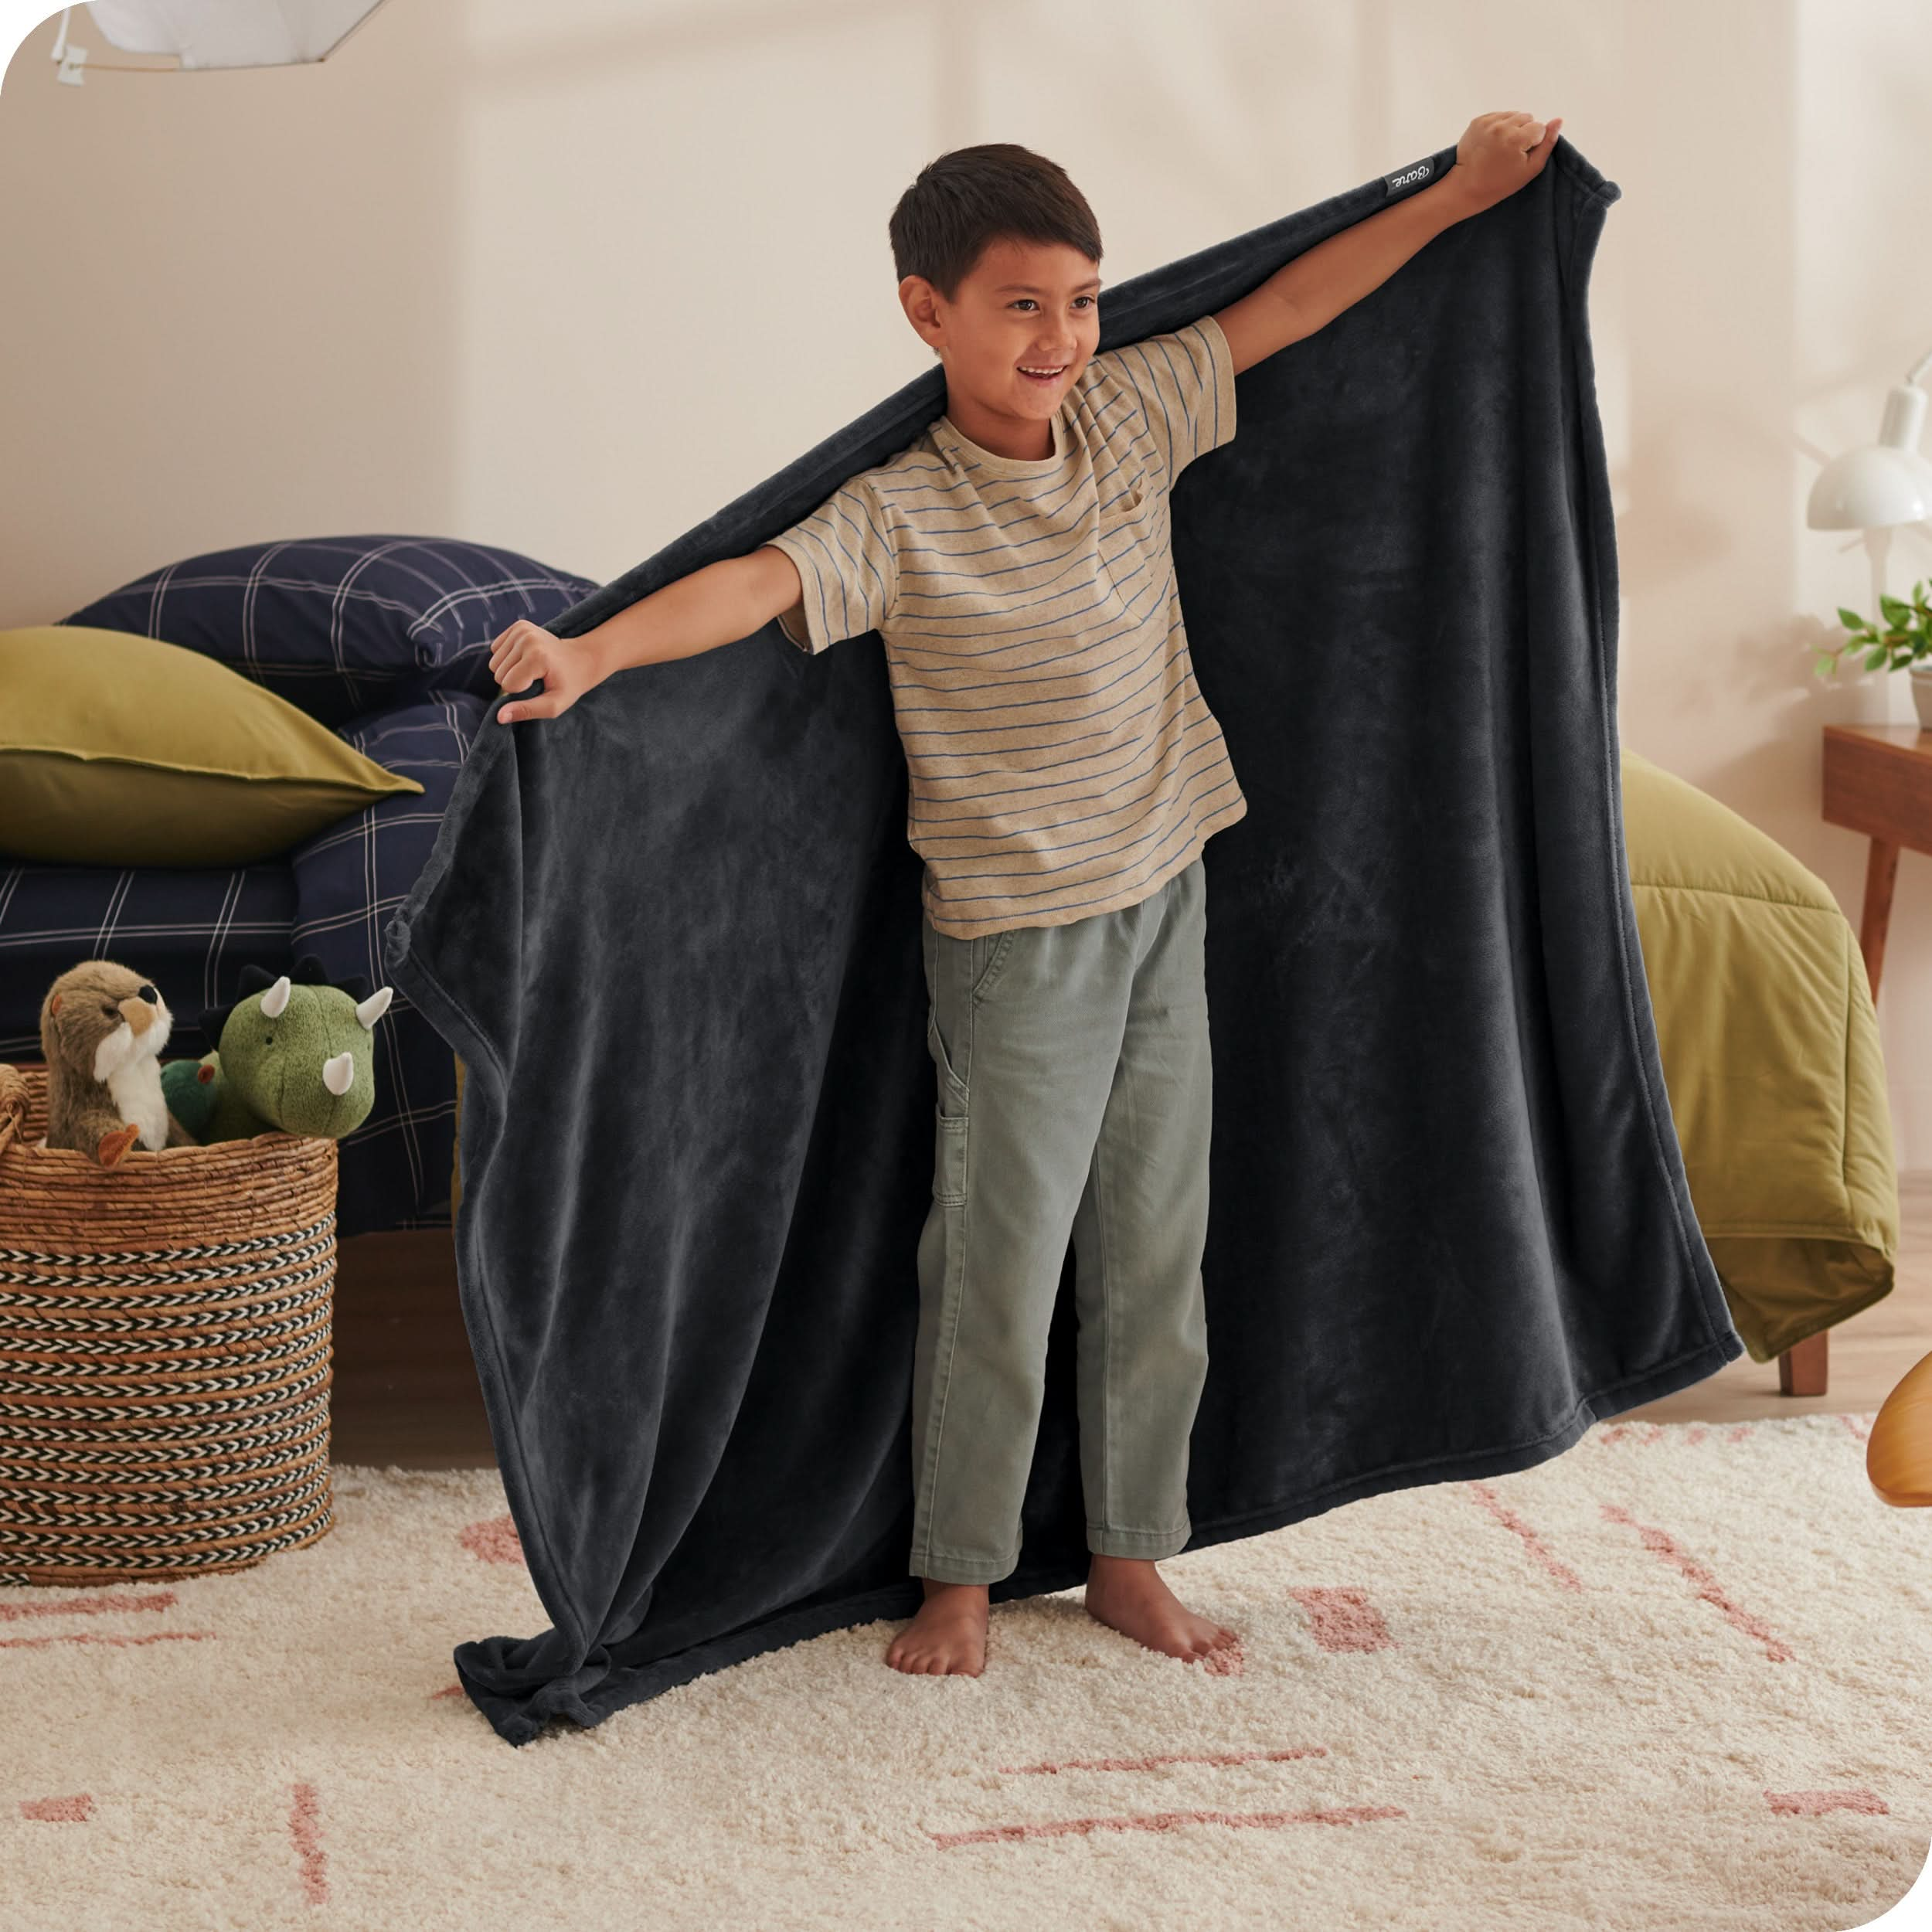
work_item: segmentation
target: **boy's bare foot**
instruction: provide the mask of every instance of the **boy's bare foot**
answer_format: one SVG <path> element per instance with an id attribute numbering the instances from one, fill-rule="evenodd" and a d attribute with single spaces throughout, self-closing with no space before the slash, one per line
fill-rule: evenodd
<path id="1" fill-rule="evenodd" d="M 981 1674 L 985 1664 L 989 1587 L 983 1584 L 957 1583 L 922 1578 L 925 1600 L 910 1624 L 893 1639 L 885 1655 L 888 1665 L 911 1674 Z"/>
<path id="2" fill-rule="evenodd" d="M 1086 1609 L 1099 1621 L 1151 1648 L 1191 1661 L 1238 1645 L 1236 1634 L 1189 1610 L 1173 1594 L 1152 1560 L 1092 1554 L 1084 1598 Z"/>

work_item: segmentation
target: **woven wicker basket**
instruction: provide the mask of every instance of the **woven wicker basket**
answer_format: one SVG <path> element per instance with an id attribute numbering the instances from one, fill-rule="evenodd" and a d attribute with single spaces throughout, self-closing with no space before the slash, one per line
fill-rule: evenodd
<path id="1" fill-rule="evenodd" d="M 338 1148 L 333 1139 L 276 1131 L 201 1148 L 133 1148 L 110 1171 L 82 1152 L 34 1145 L 46 1131 L 46 1068 L 0 1063 L 0 1583 L 56 1584 L 189 1577 L 243 1568 L 320 1538 L 332 1525 L 329 1427 Z"/>

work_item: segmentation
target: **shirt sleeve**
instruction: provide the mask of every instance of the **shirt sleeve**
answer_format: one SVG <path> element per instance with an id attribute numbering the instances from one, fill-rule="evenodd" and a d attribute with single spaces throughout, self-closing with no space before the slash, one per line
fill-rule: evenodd
<path id="1" fill-rule="evenodd" d="M 1106 364 L 1138 403 L 1147 434 L 1166 468 L 1169 487 L 1189 462 L 1232 440 L 1236 428 L 1235 376 L 1230 348 L 1218 321 L 1210 314 L 1176 332 L 1152 336 L 1095 357 Z"/>
<path id="2" fill-rule="evenodd" d="M 882 628 L 892 614 L 897 599 L 897 562 L 890 527 L 869 477 L 863 474 L 848 480 L 813 512 L 768 542 L 793 560 L 802 582 L 804 637 L 793 629 L 790 611 L 781 616 L 780 628 L 789 641 L 814 655 L 837 641 Z"/>

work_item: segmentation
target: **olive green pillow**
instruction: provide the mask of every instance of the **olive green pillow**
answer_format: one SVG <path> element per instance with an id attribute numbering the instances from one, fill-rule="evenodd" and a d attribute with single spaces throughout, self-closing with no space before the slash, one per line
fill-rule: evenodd
<path id="1" fill-rule="evenodd" d="M 293 705 L 214 658 L 157 639 L 107 629 L 50 624 L 0 631 L 0 852 L 12 858 L 60 864 L 219 867 L 269 859 L 384 796 L 423 792 L 420 782 L 387 771 Z"/>

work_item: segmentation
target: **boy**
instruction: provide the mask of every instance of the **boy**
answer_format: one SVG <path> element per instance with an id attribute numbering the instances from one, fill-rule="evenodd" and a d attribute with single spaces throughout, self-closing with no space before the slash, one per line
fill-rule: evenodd
<path id="1" fill-rule="evenodd" d="M 1171 564 L 1167 497 L 1182 468 L 1235 434 L 1235 376 L 1359 301 L 1441 229 L 1505 197 L 1540 171 L 1562 124 L 1500 112 L 1472 121 L 1444 178 L 1304 252 L 1241 299 L 1177 331 L 1098 354 L 1100 237 L 1087 201 L 1057 165 L 1012 143 L 956 150 L 922 169 L 889 223 L 903 312 L 946 368 L 947 412 L 889 461 L 849 479 L 808 517 L 752 553 L 690 573 L 573 640 L 519 622 L 492 645 L 491 670 L 504 691 L 544 690 L 498 709 L 502 722 L 555 716 L 611 672 L 741 640 L 773 621 L 808 652 L 873 631 L 881 635 L 909 773 L 909 838 L 922 858 L 922 941 L 937 1094 L 933 1202 L 920 1240 L 913 1410 L 913 1573 L 924 1601 L 885 1654 L 903 1672 L 979 1674 L 985 1662 L 988 1585 L 1012 1572 L 1041 1403 L 1048 1324 L 1070 1235 L 1076 1248 L 1078 1408 L 1092 1615 L 1155 1649 L 1191 1661 L 1237 1640 L 1175 1599 L 1156 1566 L 1186 1545 L 1189 1439 L 1207 1362 L 1202 1277 L 1211 1118 L 1202 845 L 1247 811 L 1218 725 L 1194 682 Z"/>

